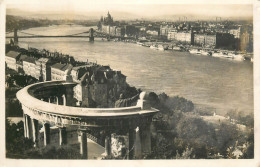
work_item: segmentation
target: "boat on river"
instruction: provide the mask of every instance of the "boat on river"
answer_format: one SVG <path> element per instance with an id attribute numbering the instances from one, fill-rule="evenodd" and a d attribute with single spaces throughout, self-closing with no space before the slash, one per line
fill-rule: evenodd
<path id="1" fill-rule="evenodd" d="M 144 42 L 142 46 L 146 47 L 150 47 L 151 45 L 151 43 Z"/>
<path id="2" fill-rule="evenodd" d="M 182 48 L 178 46 L 174 46 L 172 49 L 172 50 L 177 51 L 182 51 Z"/>
<path id="3" fill-rule="evenodd" d="M 157 49 L 159 50 L 163 50 L 161 51 L 166 50 L 168 49 L 168 45 L 163 45 L 159 44 L 158 46 L 157 44 Z"/>
<path id="4" fill-rule="evenodd" d="M 192 49 L 188 51 L 192 54 L 201 54 L 201 51 L 198 49 Z"/>
<path id="5" fill-rule="evenodd" d="M 200 51 L 201 55 L 208 56 L 211 54 L 209 52 L 205 50 L 202 50 Z"/>
<path id="6" fill-rule="evenodd" d="M 156 49 L 163 51 L 165 50 L 163 46 L 164 45 L 158 45 L 158 48 Z"/>
<path id="7" fill-rule="evenodd" d="M 234 54 L 233 56 L 233 60 L 242 61 L 246 60 L 245 59 L 244 55 L 240 54 Z"/>
<path id="8" fill-rule="evenodd" d="M 219 58 L 224 57 L 224 53 L 219 51 L 216 51 L 212 53 L 212 57 L 221 57 Z"/>
<path id="9" fill-rule="evenodd" d="M 219 51 L 215 51 L 212 55 L 213 57 L 226 58 L 234 60 L 241 61 L 245 60 L 245 58 L 243 54 L 240 54 L 232 52 L 227 52 L 221 51 L 223 52 Z"/>
<path id="10" fill-rule="evenodd" d="M 141 46 L 145 45 L 141 42 L 137 42 L 137 45 Z"/>
<path id="11" fill-rule="evenodd" d="M 149 47 L 152 49 L 158 50 L 156 49 L 158 49 L 157 45 L 154 45 L 154 44 Z"/>
<path id="12" fill-rule="evenodd" d="M 225 53 L 223 54 L 224 58 L 229 58 L 233 59 L 234 55 L 235 54 L 231 52 L 229 53 Z"/>

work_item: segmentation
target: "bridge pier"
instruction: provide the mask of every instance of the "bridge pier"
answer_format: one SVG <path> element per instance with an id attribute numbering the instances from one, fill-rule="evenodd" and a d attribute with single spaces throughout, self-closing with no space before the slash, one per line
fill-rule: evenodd
<path id="1" fill-rule="evenodd" d="M 91 28 L 89 34 L 89 40 L 90 42 L 94 42 L 94 30 L 95 29 Z"/>
<path id="2" fill-rule="evenodd" d="M 17 31 L 18 31 L 15 27 L 14 32 L 14 43 L 17 44 L 18 44 L 18 38 Z"/>

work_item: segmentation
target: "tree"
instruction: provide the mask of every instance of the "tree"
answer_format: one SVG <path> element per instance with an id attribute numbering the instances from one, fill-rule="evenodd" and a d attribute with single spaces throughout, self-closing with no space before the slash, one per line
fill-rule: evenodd
<path id="1" fill-rule="evenodd" d="M 34 143 L 33 142 L 31 139 L 27 139 L 23 137 L 24 131 L 23 126 L 23 122 L 21 121 L 17 124 L 10 124 L 12 123 L 8 120 L 6 120 L 6 156 L 9 158 L 26 158 L 26 156 L 24 154 L 26 150 L 33 148 Z"/>
<path id="2" fill-rule="evenodd" d="M 200 118 L 196 116 L 185 116 L 181 118 L 176 127 L 176 130 L 179 137 L 185 140 L 195 142 L 199 144 L 206 144 L 210 146 L 213 146 L 215 143 L 215 132 L 214 127 L 210 124 L 207 123 Z"/>
<path id="3" fill-rule="evenodd" d="M 177 110 L 179 110 L 183 112 L 190 112 L 194 110 L 194 104 L 190 101 L 182 97 L 176 96 L 174 97 L 172 97 L 168 98 L 166 102 L 165 101 L 165 105 L 171 109 L 172 111 Z"/>
<path id="4" fill-rule="evenodd" d="M 244 143 L 244 147 L 242 151 L 243 153 L 244 154 L 240 157 L 243 159 L 247 159 L 254 158 L 254 131 L 252 130 L 250 130 L 248 135 L 247 138 L 246 143 Z"/>
<path id="5" fill-rule="evenodd" d="M 233 146 L 234 146 L 236 142 L 238 139 L 238 134 L 239 134 L 237 129 L 235 125 L 227 123 L 221 123 L 219 130 L 217 132 L 217 146 L 219 150 L 220 154 L 224 155 L 226 157 L 227 155 L 227 151 L 228 147 Z"/>
<path id="6" fill-rule="evenodd" d="M 23 116 L 23 113 L 21 105 L 17 99 L 8 99 L 8 101 L 7 99 L 5 103 L 6 105 L 6 116 L 9 117 L 16 117 Z"/>

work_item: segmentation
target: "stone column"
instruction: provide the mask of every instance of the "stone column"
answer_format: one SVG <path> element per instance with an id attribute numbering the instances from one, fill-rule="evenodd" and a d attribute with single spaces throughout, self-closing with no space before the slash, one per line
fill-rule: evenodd
<path id="1" fill-rule="evenodd" d="M 36 147 L 38 146 L 38 144 L 39 131 L 38 124 L 38 120 L 34 119 L 31 119 L 32 127 L 32 133 L 33 131 L 32 136 L 34 144 L 35 142 L 34 147 Z"/>
<path id="2" fill-rule="evenodd" d="M 67 136 L 66 127 L 60 127 L 59 130 L 59 143 L 60 145 L 64 145 L 67 144 Z"/>
<path id="3" fill-rule="evenodd" d="M 105 155 L 108 157 L 112 156 L 111 155 L 111 133 L 108 131 L 106 131 L 105 144 Z"/>
<path id="4" fill-rule="evenodd" d="M 56 98 L 56 104 L 59 105 L 59 99 L 57 95 Z"/>
<path id="5" fill-rule="evenodd" d="M 134 141 L 135 136 L 135 132 L 134 129 L 129 129 L 129 153 L 128 158 L 130 159 L 134 159 L 134 143 L 135 139 Z"/>
<path id="6" fill-rule="evenodd" d="M 140 159 L 142 155 L 141 148 L 140 132 L 139 127 L 134 128 L 136 129 L 130 129 L 129 132 L 129 159 Z"/>
<path id="7" fill-rule="evenodd" d="M 32 128 L 32 124 L 31 119 L 29 115 L 26 115 L 27 120 L 26 118 L 27 122 L 26 120 L 27 123 L 27 138 L 31 139 L 33 136 Z"/>
<path id="8" fill-rule="evenodd" d="M 80 153 L 82 157 L 82 158 L 87 159 L 88 159 L 88 155 L 87 140 L 87 130 L 85 129 L 81 129 L 79 130 L 80 132 L 79 131 L 80 142 L 79 140 L 80 144 Z"/>
<path id="9" fill-rule="evenodd" d="M 142 152 L 143 154 L 147 154 L 151 153 L 151 129 L 150 131 L 151 127 L 151 123 L 147 123 L 146 125 L 142 127 L 141 132 L 141 138 Z"/>
<path id="10" fill-rule="evenodd" d="M 44 134 L 44 146 L 48 146 L 46 145 L 50 144 L 50 124 L 46 123 L 43 124 Z"/>
<path id="11" fill-rule="evenodd" d="M 23 118 L 24 128 L 24 137 L 27 138 L 28 138 L 27 133 L 28 129 L 27 116 L 26 114 L 23 114 Z"/>
<path id="12" fill-rule="evenodd" d="M 63 101 L 63 105 L 66 106 L 66 96 L 64 95 L 62 95 Z"/>
<path id="13" fill-rule="evenodd" d="M 48 102 L 51 103 L 51 98 L 48 98 Z"/>
<path id="14" fill-rule="evenodd" d="M 140 130 L 138 126 L 135 130 L 135 138 L 134 147 L 134 151 L 135 159 L 139 159 L 142 158 L 142 151 L 141 147 L 142 149 L 140 135 Z"/>

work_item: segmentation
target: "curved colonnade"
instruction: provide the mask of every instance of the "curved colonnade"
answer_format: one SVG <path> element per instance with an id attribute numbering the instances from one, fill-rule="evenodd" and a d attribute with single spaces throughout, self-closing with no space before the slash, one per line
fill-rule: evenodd
<path id="1" fill-rule="evenodd" d="M 78 130 L 78 135 L 80 146 L 80 152 L 83 158 L 87 158 L 87 137 L 89 132 L 89 128 L 93 128 L 98 127 L 104 130 L 106 135 L 105 140 L 105 149 L 107 157 L 111 155 L 111 134 L 117 129 L 122 129 L 127 131 L 129 142 L 129 152 L 128 157 L 129 159 L 138 158 L 143 154 L 148 154 L 151 150 L 151 137 L 150 126 L 152 119 L 152 117 L 158 110 L 151 108 L 148 101 L 145 100 L 143 95 L 138 101 L 137 105 L 132 107 L 112 108 L 86 108 L 70 106 L 73 100 L 73 88 L 76 83 L 61 81 L 52 81 L 48 82 L 43 82 L 30 85 L 22 89 L 17 93 L 17 97 L 22 106 L 24 117 L 24 134 L 26 138 L 32 138 L 36 147 L 38 146 L 39 136 L 39 125 L 42 124 L 44 135 L 44 146 L 50 145 L 51 134 L 50 136 L 51 126 L 59 127 L 59 145 L 67 144 L 66 127 L 76 127 Z"/>

